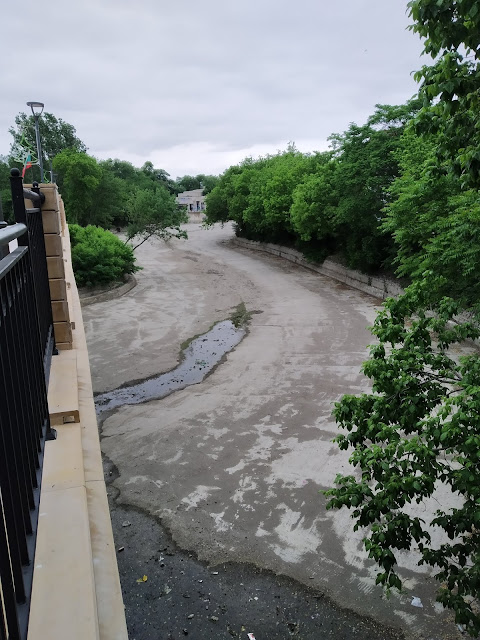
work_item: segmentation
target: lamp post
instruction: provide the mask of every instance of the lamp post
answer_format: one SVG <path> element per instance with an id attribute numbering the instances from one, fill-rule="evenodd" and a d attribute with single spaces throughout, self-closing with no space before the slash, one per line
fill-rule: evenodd
<path id="1" fill-rule="evenodd" d="M 35 120 L 35 128 L 36 140 L 37 152 L 40 169 L 40 181 L 42 184 L 44 180 L 43 161 L 41 143 L 39 128 L 39 118 L 42 113 L 44 108 L 44 104 L 40 102 L 30 101 L 32 102 L 27 102 L 27 106 L 30 106 L 33 115 Z"/>

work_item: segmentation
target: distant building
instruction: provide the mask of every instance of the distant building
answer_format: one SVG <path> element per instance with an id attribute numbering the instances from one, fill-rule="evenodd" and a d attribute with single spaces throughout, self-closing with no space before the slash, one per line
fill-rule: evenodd
<path id="1" fill-rule="evenodd" d="M 205 197 L 203 194 L 203 189 L 196 189 L 194 190 L 186 191 L 179 193 L 176 199 L 177 204 L 184 207 L 187 211 L 191 220 L 197 220 L 202 218 L 205 210 Z"/>

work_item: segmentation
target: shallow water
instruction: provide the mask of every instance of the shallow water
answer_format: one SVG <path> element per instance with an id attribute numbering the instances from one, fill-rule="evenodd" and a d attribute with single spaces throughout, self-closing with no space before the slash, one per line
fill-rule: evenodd
<path id="1" fill-rule="evenodd" d="M 211 330 L 195 339 L 183 350 L 183 360 L 175 369 L 152 378 L 99 395 L 94 398 L 98 415 L 114 410 L 126 404 L 137 404 L 156 399 L 161 399 L 174 391 L 183 389 L 187 386 L 200 383 L 213 368 L 219 363 L 223 356 L 234 348 L 243 338 L 246 332 L 244 328 L 237 328 L 229 319 L 216 324 Z"/>

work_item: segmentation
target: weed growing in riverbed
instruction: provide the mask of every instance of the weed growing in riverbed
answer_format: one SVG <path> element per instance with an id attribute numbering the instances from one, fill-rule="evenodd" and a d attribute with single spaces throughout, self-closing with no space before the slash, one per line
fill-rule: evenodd
<path id="1" fill-rule="evenodd" d="M 246 328 L 250 322 L 251 318 L 255 311 L 247 311 L 245 303 L 241 302 L 235 309 L 235 311 L 230 315 L 230 319 L 236 328 L 240 328 L 241 327 Z"/>

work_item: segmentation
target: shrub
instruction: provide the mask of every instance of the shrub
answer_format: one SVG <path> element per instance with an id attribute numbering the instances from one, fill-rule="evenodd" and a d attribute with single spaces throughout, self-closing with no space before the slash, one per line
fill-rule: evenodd
<path id="1" fill-rule="evenodd" d="M 77 285 L 90 287 L 109 283 L 120 280 L 126 274 L 132 273 L 138 270 L 135 261 L 133 250 L 112 233 L 99 227 L 91 225 L 84 227 L 74 224 L 69 225 L 72 253 L 72 263 Z"/>

